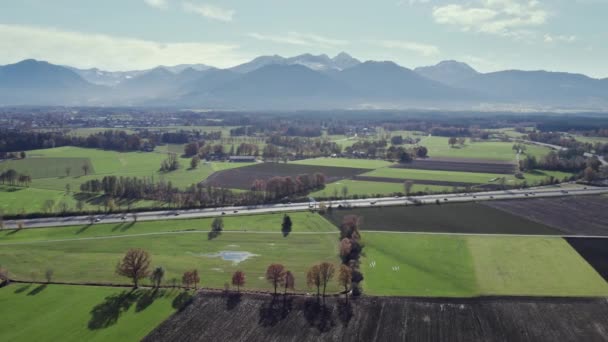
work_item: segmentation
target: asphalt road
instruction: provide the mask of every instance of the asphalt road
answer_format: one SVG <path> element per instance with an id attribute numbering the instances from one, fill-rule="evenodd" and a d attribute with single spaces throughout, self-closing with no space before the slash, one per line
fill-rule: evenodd
<path id="1" fill-rule="evenodd" d="M 361 207 L 410 205 L 421 204 L 434 204 L 438 200 L 445 203 L 514 199 L 520 199 L 540 197 L 552 197 L 590 195 L 604 194 L 608 193 L 608 188 L 591 187 L 576 189 L 550 187 L 546 188 L 481 192 L 464 194 L 447 194 L 404 197 L 390 197 L 367 199 L 329 201 L 324 203 L 328 206 Z M 250 214 L 276 213 L 307 210 L 319 206 L 309 204 L 309 202 L 301 203 L 276 204 L 240 207 L 229 207 L 185 210 L 174 210 L 143 212 L 137 213 L 137 221 L 144 221 L 197 218 Z M 91 224 L 91 219 L 96 223 L 117 223 L 125 221 L 132 221 L 134 218 L 132 214 L 99 214 L 101 215 L 89 216 L 51 217 L 21 220 L 25 229 L 32 228 L 49 227 Z M 17 228 L 17 220 L 5 221 L 5 227 L 9 229 Z"/>

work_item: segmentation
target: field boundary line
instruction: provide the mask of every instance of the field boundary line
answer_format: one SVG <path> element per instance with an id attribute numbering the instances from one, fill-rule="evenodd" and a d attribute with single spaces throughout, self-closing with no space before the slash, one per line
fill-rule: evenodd
<path id="1" fill-rule="evenodd" d="M 105 239 L 113 239 L 134 237 L 155 236 L 169 235 L 188 234 L 207 234 L 211 231 L 195 230 L 190 231 L 179 231 L 159 232 L 122 235 L 115 235 L 66 239 L 45 240 L 31 241 L 19 241 L 12 243 L 0 243 L 0 246 L 23 245 L 27 244 L 48 243 L 62 242 L 81 241 Z M 222 231 L 222 234 L 226 233 L 230 234 L 232 233 L 270 235 L 283 235 L 282 231 L 246 231 L 233 230 L 229 231 Z M 288 235 L 326 235 L 339 234 L 338 230 L 334 231 L 318 232 L 292 232 Z"/>
<path id="2" fill-rule="evenodd" d="M 361 232 L 364 234 L 370 233 L 391 234 L 399 234 L 422 235 L 439 235 L 454 236 L 454 235 L 461 236 L 479 236 L 486 237 L 490 236 L 503 237 L 532 237 L 555 238 L 581 238 L 604 239 L 608 239 L 608 236 L 596 235 L 572 235 L 550 234 L 519 234 L 497 233 L 468 233 L 446 232 L 434 232 L 412 231 L 396 231 L 374 230 L 366 230 L 362 229 Z"/>

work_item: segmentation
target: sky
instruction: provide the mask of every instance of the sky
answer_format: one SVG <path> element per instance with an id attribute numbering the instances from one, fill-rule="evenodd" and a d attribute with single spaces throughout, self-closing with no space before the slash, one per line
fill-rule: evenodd
<path id="1" fill-rule="evenodd" d="M 580 73 L 599 78 L 608 77 L 608 0 L 290 0 L 0 0 L 0 64 L 8 64 L 30 58 L 83 68 L 97 67 L 106 70 L 131 70 L 190 63 L 201 63 L 223 68 L 240 64 L 261 55 L 293 56 L 304 53 L 335 55 L 344 51 L 361 60 L 390 60 L 409 68 L 435 64 L 440 61 L 451 59 L 466 62 L 479 71 L 486 72 L 509 69 L 563 71 Z"/>

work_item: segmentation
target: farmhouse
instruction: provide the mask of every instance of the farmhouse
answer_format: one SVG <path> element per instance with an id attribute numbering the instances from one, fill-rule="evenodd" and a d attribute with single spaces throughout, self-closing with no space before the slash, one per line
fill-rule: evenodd
<path id="1" fill-rule="evenodd" d="M 230 162 L 254 162 L 256 161 L 256 157 L 254 156 L 230 156 L 229 159 Z"/>

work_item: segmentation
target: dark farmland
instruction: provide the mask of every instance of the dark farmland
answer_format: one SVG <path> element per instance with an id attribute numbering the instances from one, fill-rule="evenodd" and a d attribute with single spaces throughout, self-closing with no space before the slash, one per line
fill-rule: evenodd
<path id="1" fill-rule="evenodd" d="M 567 241 L 596 271 L 608 282 L 608 239 L 602 238 L 566 238 Z"/>
<path id="2" fill-rule="evenodd" d="M 266 342 L 295 341 L 511 341 L 606 341 L 608 337 L 608 302 L 602 299 L 552 298 L 516 298 L 432 299 L 419 299 L 392 297 L 365 297 L 352 301 L 347 305 L 340 299 L 328 298 L 326 306 L 319 305 L 314 297 L 291 297 L 285 301 L 281 298 L 274 301 L 267 295 L 224 296 L 219 294 L 198 294 L 191 304 L 172 316 L 148 335 L 143 341 L 262 341 Z"/>
<path id="3" fill-rule="evenodd" d="M 400 163 L 391 167 L 399 168 L 446 171 L 476 172 L 500 174 L 512 174 L 516 171 L 514 163 L 509 163 L 489 162 L 477 160 L 465 160 L 463 161 L 455 159 L 441 159 L 429 158 L 427 159 L 417 159 L 407 163 Z"/>
<path id="4" fill-rule="evenodd" d="M 383 231 L 430 232 L 453 233 L 498 234 L 518 234 L 559 235 L 560 231 L 536 222 L 476 203 L 455 203 L 437 205 L 381 207 L 371 208 L 333 209 L 324 216 L 339 227 L 345 215 L 357 215 L 363 217 L 362 230 Z"/>
<path id="5" fill-rule="evenodd" d="M 363 169 L 340 167 L 319 166 L 277 163 L 261 163 L 259 164 L 221 171 L 214 173 L 201 183 L 205 185 L 210 185 L 219 187 L 241 189 L 250 189 L 252 184 L 256 180 L 267 180 L 278 175 L 284 177 L 289 176 L 294 178 L 299 175 L 306 174 L 323 173 L 326 178 L 326 183 L 334 182 L 343 179 L 350 178 L 356 175 L 370 171 L 367 169 Z"/>
<path id="6" fill-rule="evenodd" d="M 566 235 L 579 235 L 608 236 L 608 197 L 600 196 L 569 197 L 549 198 L 543 198 L 519 200 L 492 201 L 484 202 L 485 206 L 494 208 L 553 227 L 561 231 Z"/>

